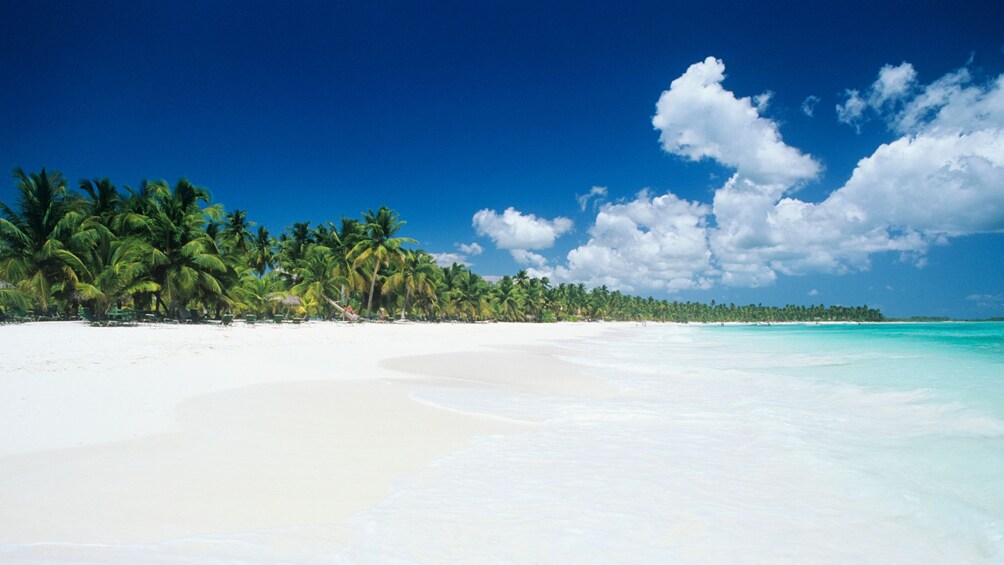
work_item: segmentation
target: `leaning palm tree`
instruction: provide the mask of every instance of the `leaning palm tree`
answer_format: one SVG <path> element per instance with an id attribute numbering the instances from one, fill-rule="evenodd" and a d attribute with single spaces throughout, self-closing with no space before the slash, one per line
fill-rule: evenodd
<path id="1" fill-rule="evenodd" d="M 344 276 L 339 274 L 337 258 L 330 249 L 319 245 L 314 245 L 309 247 L 304 258 L 300 261 L 294 269 L 295 278 L 300 281 L 289 290 L 294 294 L 304 299 L 304 302 L 317 304 L 320 310 L 327 310 L 328 304 L 342 308 L 334 300 L 347 282 Z"/>
<path id="2" fill-rule="evenodd" d="M 0 279 L 12 284 L 24 295 L 32 297 L 40 311 L 47 311 L 54 303 L 55 296 L 72 296 L 79 278 L 87 272 L 86 266 L 72 248 L 74 229 L 83 218 L 81 202 L 68 193 L 65 180 L 59 172 L 48 174 L 44 168 L 38 173 L 27 174 L 18 167 L 14 172 L 20 194 L 17 211 L 0 201 Z"/>
<path id="3" fill-rule="evenodd" d="M 417 243 L 414 239 L 402 237 L 395 237 L 396 232 L 406 223 L 398 219 L 397 213 L 385 207 L 381 207 L 376 213 L 370 210 L 364 214 L 365 232 L 352 250 L 351 255 L 355 257 L 354 265 L 358 266 L 371 261 L 373 262 L 370 278 L 369 293 L 367 303 L 366 317 L 371 317 L 373 298 L 376 288 L 376 281 L 382 266 L 391 265 L 400 265 L 404 260 L 404 254 L 401 245 L 405 243 Z"/>

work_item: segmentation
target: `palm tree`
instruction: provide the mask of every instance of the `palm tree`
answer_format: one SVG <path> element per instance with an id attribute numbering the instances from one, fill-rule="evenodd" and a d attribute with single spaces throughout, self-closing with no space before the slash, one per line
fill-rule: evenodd
<path id="1" fill-rule="evenodd" d="M 249 254 L 249 265 L 260 277 L 264 276 L 267 270 L 274 267 L 276 258 L 274 249 L 277 243 L 270 236 L 268 229 L 263 226 L 259 226 L 256 235 L 251 243 Z"/>
<path id="2" fill-rule="evenodd" d="M 344 277 L 346 283 L 341 289 L 341 302 L 346 305 L 349 291 L 362 291 L 365 287 L 365 278 L 359 267 L 355 265 L 352 251 L 365 235 L 365 226 L 357 220 L 347 218 L 343 216 L 341 220 L 341 227 L 337 228 L 329 222 L 329 233 L 327 246 L 332 250 L 338 263 L 338 273 Z"/>
<path id="3" fill-rule="evenodd" d="M 221 204 L 211 204 L 208 192 L 183 179 L 172 189 L 162 181 L 141 183 L 138 191 L 125 186 L 127 193 L 120 193 L 107 177 L 79 181 L 80 194 L 70 193 L 60 173 L 27 174 L 15 169 L 19 197 L 16 209 L 0 202 L 0 309 L 73 310 L 83 301 L 99 315 L 113 304 L 156 308 L 174 315 L 186 307 L 216 308 L 217 313 L 227 306 L 264 313 L 279 306 L 276 297 L 295 302 L 290 292 L 298 293 L 298 303 L 309 311 L 326 313 L 365 301 L 367 316 L 382 303 L 400 305 L 402 319 L 408 316 L 477 320 L 484 319 L 551 321 L 579 319 L 766 322 L 808 320 L 882 321 L 882 312 L 865 306 L 772 306 L 669 301 L 631 296 L 606 288 L 564 283 L 552 288 L 547 278 L 534 278 L 525 270 L 491 285 L 461 264 L 441 270 L 425 252 L 405 250 L 402 245 L 413 240 L 395 235 L 405 223 L 386 207 L 364 213 L 362 221 L 342 217 L 340 226 L 328 221 L 311 230 L 309 222 L 293 223 L 277 242 L 262 225 L 253 236 L 246 212 L 238 209 L 224 216 Z"/>
<path id="4" fill-rule="evenodd" d="M 40 173 L 26 174 L 18 167 L 14 172 L 20 197 L 17 211 L 0 201 L 0 266 L 0 279 L 12 284 L 24 295 L 32 297 L 41 311 L 48 311 L 55 297 L 67 297 L 72 294 L 80 277 L 87 274 L 86 266 L 71 248 L 74 229 L 83 218 L 81 200 L 67 193 L 66 181 L 58 171 L 49 175 L 43 167 Z"/>
<path id="5" fill-rule="evenodd" d="M 6 282 L 0 280 L 0 312 L 10 309 L 24 311 L 30 308 L 31 301 L 30 297 L 22 291 Z"/>
<path id="6" fill-rule="evenodd" d="M 104 226 L 110 229 L 114 228 L 116 219 L 121 212 L 123 201 L 118 191 L 108 178 L 90 180 L 84 179 L 80 181 L 79 187 L 89 197 L 88 208 L 88 213 L 90 217 L 94 218 Z"/>
<path id="7" fill-rule="evenodd" d="M 401 267 L 387 278 L 382 288 L 383 292 L 403 288 L 405 292 L 401 309 L 400 319 L 405 320 L 409 302 L 413 293 L 427 299 L 435 298 L 435 278 L 438 268 L 431 255 L 420 251 L 405 251 L 405 259 Z"/>
<path id="8" fill-rule="evenodd" d="M 521 269 L 513 278 L 513 283 L 521 289 L 526 290 L 530 283 L 530 277 L 525 269 Z"/>
<path id="9" fill-rule="evenodd" d="M 137 238 L 118 239 L 102 237 L 95 247 L 87 256 L 93 275 L 90 281 L 78 283 L 78 293 L 82 299 L 90 304 L 93 313 L 99 317 L 103 316 L 110 306 L 121 302 L 138 293 L 154 293 L 161 287 L 148 276 L 148 266 L 144 260 L 150 253 L 150 245 Z"/>
<path id="10" fill-rule="evenodd" d="M 208 223 L 220 219 L 221 207 L 217 204 L 201 208 L 200 203 L 209 203 L 209 193 L 204 189 L 193 185 L 186 179 L 181 179 L 172 191 L 162 180 L 151 184 L 152 205 L 146 224 L 148 241 L 151 245 L 150 261 L 153 278 L 160 288 L 155 293 L 156 303 L 173 315 L 178 315 L 196 295 L 224 295 L 224 290 L 218 277 L 226 271 L 226 265 L 220 257 L 215 242 L 204 229 Z"/>
<path id="11" fill-rule="evenodd" d="M 534 321 L 542 321 L 544 317 L 544 312 L 548 305 L 548 299 L 549 281 L 546 276 L 542 278 L 531 278 L 525 292 L 524 302 L 528 315 L 533 317 Z M 549 318 L 553 319 L 553 315 Z"/>
<path id="12" fill-rule="evenodd" d="M 390 265 L 400 265 L 404 260 L 404 254 L 400 247 L 404 243 L 418 243 L 413 239 L 393 236 L 406 222 L 398 220 L 396 212 L 382 206 L 375 214 L 371 209 L 364 214 L 365 232 L 352 250 L 351 255 L 355 257 L 354 265 L 358 266 L 370 261 L 374 262 L 372 267 L 367 305 L 366 316 L 370 318 L 376 282 L 381 266 Z"/>
<path id="13" fill-rule="evenodd" d="M 523 293 L 519 286 L 517 286 L 512 277 L 506 275 L 493 286 L 492 291 L 494 305 L 499 319 L 509 322 L 521 321 L 525 320 Z"/>
<path id="14" fill-rule="evenodd" d="M 278 268 L 283 274 L 292 279 L 292 271 L 297 263 L 305 257 L 308 247 L 315 243 L 312 231 L 309 227 L 309 222 L 296 222 L 279 236 L 279 252 L 277 256 Z M 292 284 L 297 281 L 291 280 Z"/>
<path id="15" fill-rule="evenodd" d="M 280 297 L 284 289 L 281 279 L 276 272 L 271 272 L 261 277 L 247 273 L 241 279 L 239 285 L 232 290 L 235 306 L 244 313 L 253 313 L 259 316 L 263 316 L 267 313 L 271 313 L 273 308 L 277 305 L 275 298 Z"/>
<path id="16" fill-rule="evenodd" d="M 489 289 L 488 284 L 480 277 L 462 265 L 455 264 L 443 272 L 447 288 L 446 292 L 447 312 L 455 317 L 471 321 L 481 319 L 490 314 L 490 303 L 487 297 Z"/>
<path id="17" fill-rule="evenodd" d="M 321 311 L 326 311 L 347 281 L 344 276 L 338 274 L 338 260 L 331 250 L 323 246 L 313 245 L 308 248 L 304 257 L 293 270 L 298 283 L 290 289 L 293 294 L 302 297 L 306 303 L 316 303 Z"/>
<path id="18" fill-rule="evenodd" d="M 249 229 L 256 224 L 247 220 L 247 212 L 237 209 L 225 216 L 224 227 L 220 234 L 223 246 L 226 251 L 243 257 L 247 257 L 251 249 L 251 243 L 254 238 Z"/>

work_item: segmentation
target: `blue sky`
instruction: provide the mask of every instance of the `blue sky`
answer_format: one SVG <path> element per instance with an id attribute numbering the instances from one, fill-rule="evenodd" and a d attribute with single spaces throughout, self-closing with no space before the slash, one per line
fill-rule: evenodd
<path id="1" fill-rule="evenodd" d="M 641 295 L 717 302 L 870 304 L 892 315 L 1004 316 L 1004 157 L 1001 76 L 1004 71 L 1004 3 L 988 2 L 701 3 L 475 2 L 436 3 L 228 2 L 1 2 L 0 13 L 8 24 L 0 39 L 0 166 L 59 169 L 72 181 L 105 175 L 118 185 L 137 185 L 143 178 L 190 179 L 276 234 L 296 220 L 325 221 L 384 205 L 397 209 L 423 250 L 466 259 L 482 275 L 500 275 L 528 267 L 557 281 L 605 284 Z M 0 200 L 14 200 L 13 180 L 0 184 Z"/>

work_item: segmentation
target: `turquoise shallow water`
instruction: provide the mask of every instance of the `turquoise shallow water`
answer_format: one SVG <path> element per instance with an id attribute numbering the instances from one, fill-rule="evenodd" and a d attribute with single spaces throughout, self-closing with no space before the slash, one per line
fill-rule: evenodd
<path id="1" fill-rule="evenodd" d="M 757 349 L 781 355 L 799 353 L 825 358 L 834 357 L 834 365 L 816 367 L 810 372 L 799 366 L 778 369 L 777 373 L 822 381 L 845 382 L 879 390 L 924 390 L 941 399 L 961 402 L 998 417 L 1004 417 L 1004 323 L 935 323 L 931 324 L 886 324 L 803 326 L 741 326 L 714 329 L 724 339 L 735 338 L 741 341 L 743 350 Z"/>
<path id="2" fill-rule="evenodd" d="M 621 389 L 618 398 L 589 399 L 448 390 L 417 391 L 416 399 L 452 408 L 545 422 L 535 433 L 484 440 L 431 466 L 434 477 L 402 483 L 380 506 L 357 517 L 369 534 L 340 557 L 348 561 L 370 555 L 407 560 L 416 553 L 433 559 L 611 562 L 900 563 L 1004 563 L 1004 324 L 886 324 L 880 325 L 692 326 L 653 325 L 617 330 L 593 342 L 574 344 L 566 357 Z"/>
<path id="3" fill-rule="evenodd" d="M 819 493 L 821 504 L 829 495 L 852 496 L 869 493 L 862 503 L 889 514 L 871 517 L 877 529 L 895 522 L 936 542 L 933 549 L 959 549 L 954 558 L 975 562 L 1004 562 L 1004 323 L 939 323 L 929 324 L 816 325 L 696 327 L 685 332 L 656 328 L 607 349 L 608 360 L 634 372 L 661 375 L 660 384 L 646 384 L 671 390 L 686 375 L 706 375 L 706 400 L 717 397 L 713 389 L 726 383 L 742 388 L 753 385 L 736 410 L 760 405 L 761 436 L 777 442 L 777 458 L 813 457 L 826 466 L 818 475 L 823 482 L 835 472 L 845 477 Z M 896 547 L 893 541 L 874 547 L 873 557 Z M 837 504 L 832 512 L 856 512 Z M 799 438 L 792 450 L 791 439 Z"/>

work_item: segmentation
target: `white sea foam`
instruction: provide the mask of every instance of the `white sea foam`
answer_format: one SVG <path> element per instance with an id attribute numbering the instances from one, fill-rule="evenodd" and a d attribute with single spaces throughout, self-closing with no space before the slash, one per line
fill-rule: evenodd
<path id="1" fill-rule="evenodd" d="M 773 349 L 744 348 L 741 336 L 709 334 L 707 329 L 651 327 L 587 349 L 596 354 L 577 358 L 571 349 L 567 356 L 619 387 L 621 397 L 598 399 L 491 393 L 454 389 L 420 389 L 412 393 L 416 399 L 449 408 L 545 422 L 535 431 L 515 436 L 485 438 L 397 484 L 393 494 L 375 508 L 355 516 L 360 539 L 337 557 L 344 562 L 474 561 L 553 562 L 881 562 L 940 563 L 993 562 L 1003 558 L 1004 509 L 1002 436 L 1004 420 L 940 398 L 936 390 L 872 388 L 837 379 L 823 382 L 806 374 L 825 366 L 838 371 L 858 371 L 882 352 L 838 346 L 810 352 L 776 342 Z"/>

